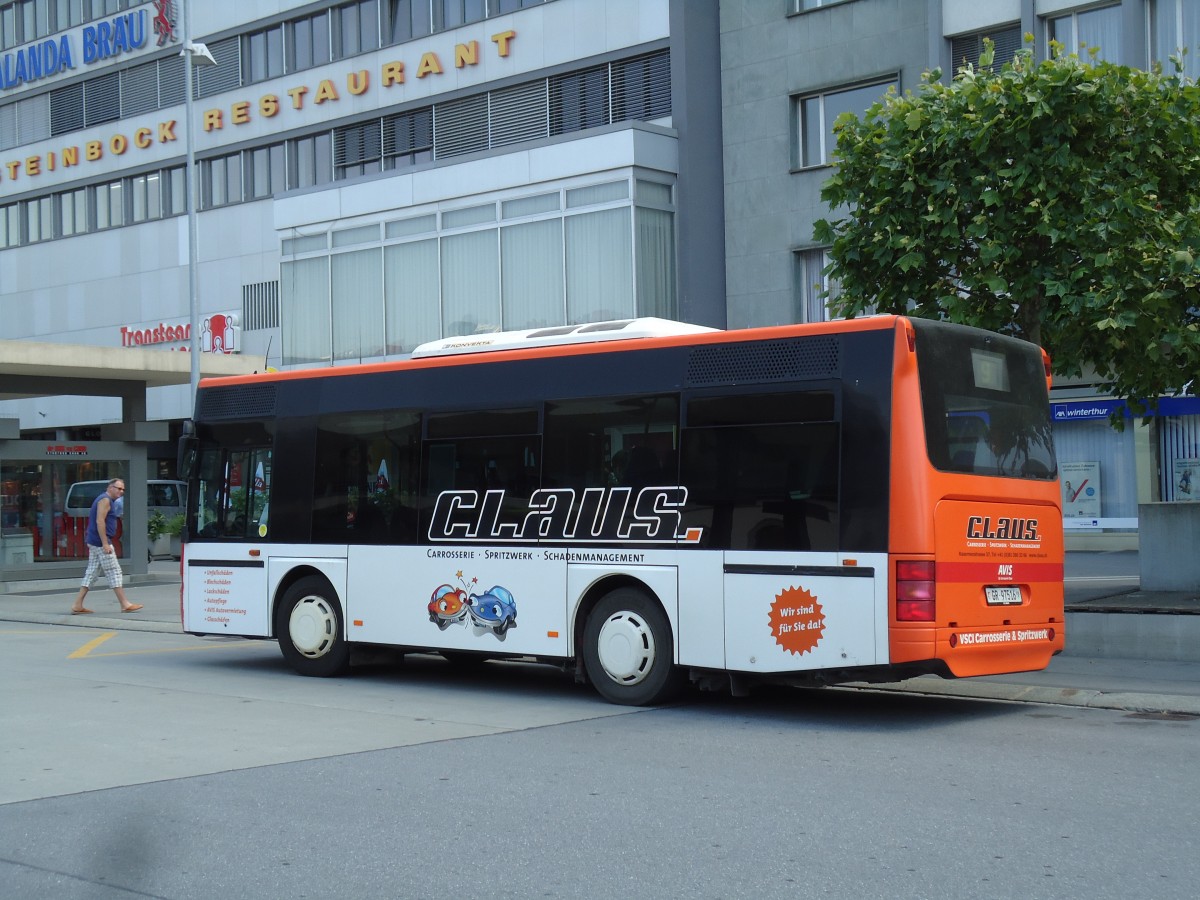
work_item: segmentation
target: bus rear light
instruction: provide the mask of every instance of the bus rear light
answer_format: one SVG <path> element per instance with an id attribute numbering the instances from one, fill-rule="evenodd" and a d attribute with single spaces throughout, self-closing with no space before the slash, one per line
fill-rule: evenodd
<path id="1" fill-rule="evenodd" d="M 935 565 L 933 561 L 923 560 L 901 560 L 896 562 L 896 621 L 923 622 L 933 622 L 936 618 Z"/>

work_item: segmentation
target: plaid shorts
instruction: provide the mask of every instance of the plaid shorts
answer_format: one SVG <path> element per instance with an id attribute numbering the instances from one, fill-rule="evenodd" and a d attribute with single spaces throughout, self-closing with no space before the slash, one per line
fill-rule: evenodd
<path id="1" fill-rule="evenodd" d="M 123 583 L 123 574 L 118 560 L 115 553 L 106 553 L 102 547 L 94 546 L 89 544 L 89 554 L 87 566 L 82 581 L 82 587 L 90 589 L 97 576 L 98 571 L 102 569 L 110 587 L 114 589 L 122 587 Z"/>

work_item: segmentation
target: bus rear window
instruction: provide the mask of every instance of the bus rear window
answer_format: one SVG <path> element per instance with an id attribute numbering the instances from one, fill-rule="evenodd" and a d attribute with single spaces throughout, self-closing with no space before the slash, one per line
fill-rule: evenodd
<path id="1" fill-rule="evenodd" d="M 944 471 L 1018 478 L 1050 479 L 1057 477 L 1043 359 L 1037 347 L 1026 342 L 948 324 L 912 320 L 917 333 L 917 356 L 928 453 L 933 466 Z"/>

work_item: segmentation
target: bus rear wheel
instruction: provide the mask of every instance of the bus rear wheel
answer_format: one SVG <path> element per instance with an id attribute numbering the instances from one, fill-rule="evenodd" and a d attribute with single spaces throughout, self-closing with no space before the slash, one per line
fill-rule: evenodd
<path id="1" fill-rule="evenodd" d="M 342 674 L 349 668 L 350 648 L 344 637 L 342 612 L 332 588 L 323 578 L 309 576 L 298 581 L 286 591 L 276 611 L 276 633 L 283 656 L 300 675 L 318 677 L 329 677 Z"/>
<path id="2" fill-rule="evenodd" d="M 589 616 L 585 625 L 583 650 L 584 666 L 589 679 L 598 692 L 610 702 L 638 706 L 662 703 L 673 697 L 683 685 L 685 674 L 673 665 L 673 644 L 669 621 L 660 606 L 642 592 L 633 588 L 618 588 L 602 598 Z"/>

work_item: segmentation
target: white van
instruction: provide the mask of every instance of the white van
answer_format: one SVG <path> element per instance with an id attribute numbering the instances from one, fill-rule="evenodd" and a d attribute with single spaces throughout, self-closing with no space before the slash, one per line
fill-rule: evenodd
<path id="1" fill-rule="evenodd" d="M 155 512 L 160 512 L 169 519 L 184 512 L 186 503 L 186 482 L 167 480 L 149 480 L 146 485 L 145 497 L 148 509 L 147 518 Z M 108 480 L 76 482 L 69 487 L 65 498 L 64 511 L 67 516 L 88 517 L 93 500 L 107 489 Z M 136 488 L 125 493 L 140 502 Z"/>

